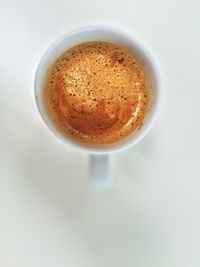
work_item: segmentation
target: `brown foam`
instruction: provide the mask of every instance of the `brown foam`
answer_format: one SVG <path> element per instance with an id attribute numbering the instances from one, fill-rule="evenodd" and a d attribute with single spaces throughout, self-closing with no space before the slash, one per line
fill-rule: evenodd
<path id="1" fill-rule="evenodd" d="M 67 134 L 81 142 L 93 144 L 109 144 L 121 140 L 142 125 L 146 113 L 149 100 L 149 91 L 147 83 L 142 67 L 137 63 L 136 59 L 125 51 L 114 44 L 103 42 L 90 42 L 76 46 L 62 54 L 49 70 L 45 87 L 45 97 L 50 115 L 56 124 Z"/>

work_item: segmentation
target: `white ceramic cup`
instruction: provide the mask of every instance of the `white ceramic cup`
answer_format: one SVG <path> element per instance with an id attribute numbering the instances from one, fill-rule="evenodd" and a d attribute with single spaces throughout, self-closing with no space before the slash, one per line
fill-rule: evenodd
<path id="1" fill-rule="evenodd" d="M 79 29 L 66 34 L 54 42 L 47 50 L 40 61 L 36 72 L 35 81 L 35 97 L 38 109 L 43 119 L 52 132 L 67 145 L 73 146 L 74 148 L 78 148 L 90 153 L 90 174 L 94 188 L 99 189 L 106 189 L 110 183 L 109 172 L 109 154 L 115 152 L 116 152 L 134 145 L 144 137 L 149 131 L 159 113 L 162 93 L 161 83 L 159 71 L 153 58 L 147 50 L 139 41 L 129 34 L 121 30 L 103 26 L 92 26 Z M 50 117 L 47 110 L 44 99 L 44 85 L 48 69 L 63 52 L 76 45 L 87 41 L 105 41 L 114 43 L 125 49 L 130 53 L 133 54 L 142 65 L 145 72 L 152 91 L 152 96 L 151 107 L 145 118 L 144 124 L 139 131 L 135 131 L 126 138 L 116 143 L 102 146 L 98 145 L 81 144 L 63 134 L 56 126 Z"/>

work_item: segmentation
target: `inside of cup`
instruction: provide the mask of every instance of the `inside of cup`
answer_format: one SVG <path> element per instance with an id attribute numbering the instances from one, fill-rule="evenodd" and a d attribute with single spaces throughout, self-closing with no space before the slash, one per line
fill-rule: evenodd
<path id="1" fill-rule="evenodd" d="M 140 140 L 147 132 L 150 128 L 155 118 L 159 104 L 160 96 L 158 75 L 155 63 L 147 50 L 135 39 L 117 30 L 103 27 L 91 27 L 79 30 L 63 36 L 53 43 L 44 55 L 39 65 L 36 76 L 35 85 L 35 89 L 36 101 L 41 114 L 46 123 L 53 132 L 63 140 L 95 153 L 108 152 L 116 151 L 132 145 Z M 58 129 L 50 119 L 44 103 L 44 93 L 43 93 L 46 75 L 47 71 L 50 67 L 62 53 L 74 46 L 85 42 L 89 42 L 92 41 L 101 41 L 110 42 L 115 44 L 126 50 L 131 54 L 133 54 L 139 63 L 143 68 L 147 77 L 151 92 L 151 99 L 148 113 L 147 114 L 143 125 L 140 129 L 135 131 L 122 140 L 112 144 L 106 145 L 92 145 L 80 143 L 67 137 Z"/>

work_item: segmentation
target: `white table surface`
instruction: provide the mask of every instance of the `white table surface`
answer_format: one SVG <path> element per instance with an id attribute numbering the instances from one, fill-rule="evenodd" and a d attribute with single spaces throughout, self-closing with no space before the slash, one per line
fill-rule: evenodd
<path id="1" fill-rule="evenodd" d="M 200 267 L 200 162 L 199 158 L 200 140 L 200 29 L 199 0 L 154 0 L 150 1 L 140 0 L 135 1 L 97 0 L 74 1 L 64 0 L 34 0 L 28 1 L 0 0 L 0 220 L 0 267 L 7 267 L 177 267 Z M 114 182 L 110 192 L 96 193 L 90 190 L 87 174 L 87 165 L 88 155 L 71 150 L 53 136 L 40 117 L 34 101 L 33 86 L 34 73 L 38 62 L 48 45 L 60 35 L 74 28 L 92 24 L 100 24 L 123 27 L 142 40 L 157 59 L 162 73 L 165 92 L 165 101 L 162 113 L 156 125 L 144 140 L 133 148 L 111 156 L 111 172 Z"/>

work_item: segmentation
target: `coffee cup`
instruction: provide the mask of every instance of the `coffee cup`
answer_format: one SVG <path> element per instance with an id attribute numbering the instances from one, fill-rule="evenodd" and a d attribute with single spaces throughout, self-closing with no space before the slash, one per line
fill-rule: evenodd
<path id="1" fill-rule="evenodd" d="M 64 35 L 51 44 L 40 60 L 36 73 L 34 86 L 35 92 L 35 98 L 38 109 L 45 123 L 54 134 L 67 145 L 86 152 L 90 155 L 89 159 L 90 173 L 93 188 L 99 190 L 105 190 L 111 183 L 109 172 L 109 155 L 116 152 L 129 148 L 139 142 L 149 131 L 155 122 L 160 110 L 162 97 L 162 91 L 160 73 L 155 61 L 149 52 L 140 41 L 139 41 L 130 34 L 122 30 L 103 26 L 91 26 L 89 27 L 85 27 L 71 32 Z M 127 137 L 118 142 L 111 144 L 100 146 L 102 145 L 92 145 L 76 142 L 62 133 L 51 119 L 45 104 L 44 93 L 45 81 L 47 72 L 50 67 L 62 53 L 74 46 L 86 42 L 90 42 L 93 41 L 101 41 L 110 42 L 120 46 L 131 54 L 134 54 L 138 61 L 142 66 L 146 75 L 149 84 L 151 88 L 152 99 L 150 107 L 145 117 L 144 123 L 140 130 L 132 133 Z"/>

